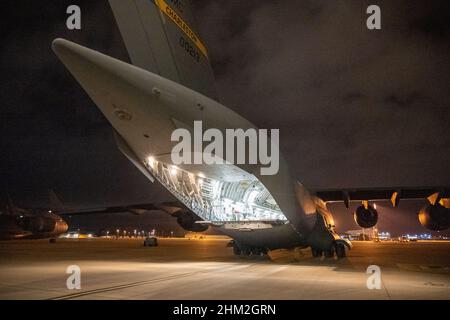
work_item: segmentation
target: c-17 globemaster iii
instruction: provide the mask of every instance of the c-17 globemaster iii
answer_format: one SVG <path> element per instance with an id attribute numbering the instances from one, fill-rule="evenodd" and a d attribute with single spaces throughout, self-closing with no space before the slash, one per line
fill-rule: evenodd
<path id="1" fill-rule="evenodd" d="M 240 255 L 263 254 L 272 249 L 302 247 L 311 247 L 314 256 L 344 257 L 351 243 L 335 234 L 333 217 L 326 205 L 328 201 L 342 201 L 349 207 L 349 201 L 359 201 L 361 205 L 354 214 L 356 222 L 363 228 L 373 227 L 377 223 L 378 213 L 370 201 L 389 198 L 396 207 L 400 199 L 429 198 L 430 204 L 419 213 L 420 223 L 432 229 L 441 230 L 449 227 L 449 187 L 404 188 L 391 187 L 371 189 L 357 188 L 343 188 L 339 190 L 308 190 L 292 175 L 291 166 L 280 151 L 278 173 L 273 175 L 260 174 L 261 164 L 189 164 L 175 165 L 172 161 L 173 142 L 171 136 L 175 129 L 185 129 L 191 132 L 195 121 L 201 121 L 204 129 L 216 129 L 224 133 L 227 129 L 257 129 L 251 122 L 218 102 L 207 49 L 193 25 L 193 17 L 188 1 L 149 0 L 109 0 L 110 4 L 130 57 L 132 65 L 63 39 L 54 39 L 53 50 L 99 108 L 114 129 L 118 146 L 125 155 L 147 178 L 164 186 L 178 200 L 171 203 L 166 202 L 107 208 L 103 212 L 114 212 L 136 210 L 163 210 L 176 217 L 182 227 L 190 231 L 203 231 L 212 226 L 234 239 L 234 253 Z"/>

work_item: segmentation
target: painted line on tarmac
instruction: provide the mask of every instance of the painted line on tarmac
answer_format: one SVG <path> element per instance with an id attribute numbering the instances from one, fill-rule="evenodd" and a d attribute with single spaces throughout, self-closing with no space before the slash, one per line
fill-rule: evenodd
<path id="1" fill-rule="evenodd" d="M 86 296 L 96 294 L 125 289 L 144 285 L 156 283 L 178 279 L 189 277 L 198 274 L 206 274 L 211 273 L 217 271 L 222 272 L 235 270 L 245 268 L 252 266 L 252 263 L 244 266 L 231 266 L 227 268 L 215 268 L 212 270 L 201 270 L 193 272 L 173 275 L 165 277 L 158 278 L 150 280 L 136 282 L 120 285 L 90 290 L 56 297 L 54 297 L 47 300 L 69 300 Z"/>

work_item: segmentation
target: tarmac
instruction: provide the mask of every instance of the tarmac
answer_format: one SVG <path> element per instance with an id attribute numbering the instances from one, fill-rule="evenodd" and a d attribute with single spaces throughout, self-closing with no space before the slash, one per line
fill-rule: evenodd
<path id="1" fill-rule="evenodd" d="M 450 299 L 450 242 L 354 242 L 354 247 L 345 259 L 339 260 L 312 257 L 309 250 L 278 250 L 270 253 L 270 257 L 246 257 L 234 256 L 231 249 L 226 246 L 229 240 L 217 238 L 207 239 L 159 239 L 159 247 L 144 247 L 141 239 L 84 239 L 74 240 L 58 239 L 54 245 L 45 240 L 0 242 L 0 300 L 43 299 L 68 300 L 85 299 L 89 300 L 104 299 L 144 300 L 153 299 L 164 300 L 179 299 L 183 300 L 298 299 Z M 68 290 L 67 279 L 74 274 L 66 273 L 69 266 L 79 266 L 81 289 Z M 368 289 L 367 281 L 373 287 L 378 282 L 366 271 L 372 264 L 379 267 L 381 277 L 378 288 Z"/>

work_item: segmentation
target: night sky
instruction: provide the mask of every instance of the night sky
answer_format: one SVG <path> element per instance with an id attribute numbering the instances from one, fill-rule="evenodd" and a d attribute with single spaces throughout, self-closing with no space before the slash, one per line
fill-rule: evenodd
<path id="1" fill-rule="evenodd" d="M 209 50 L 221 102 L 262 128 L 280 128 L 281 149 L 291 163 L 294 175 L 309 188 L 418 186 L 450 186 L 450 1 L 366 1 L 362 0 L 224 1 L 193 0 L 199 32 Z M 15 0 L 1 2 L 0 57 L 1 84 L 0 89 L 0 185 L 2 193 L 8 191 L 18 204 L 29 205 L 46 204 L 46 189 L 54 189 L 67 205 L 73 207 L 98 206 L 172 200 L 171 195 L 160 186 L 149 182 L 116 148 L 109 123 L 51 51 L 51 40 L 62 37 L 128 62 L 128 56 L 107 1 L 39 1 Z M 423 232 L 414 213 L 423 203 L 403 203 L 397 211 L 384 204 L 380 206 L 380 229 L 396 232 Z M 145 216 L 78 218 L 74 225 L 102 226 L 129 223 L 147 228 L 156 224 L 174 224 L 170 217 L 149 214 Z M 67 31 L 65 24 L 67 6 L 78 4 L 82 10 L 82 31 Z M 382 8 L 382 31 L 369 31 L 366 27 L 366 7 L 375 3 Z M 351 214 L 338 205 L 333 205 L 339 230 L 356 229 Z"/>

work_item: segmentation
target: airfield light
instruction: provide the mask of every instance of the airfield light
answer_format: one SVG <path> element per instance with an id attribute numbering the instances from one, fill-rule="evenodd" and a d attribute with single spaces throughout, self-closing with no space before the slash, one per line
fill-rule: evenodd
<path id="1" fill-rule="evenodd" d="M 176 176 L 178 172 L 178 168 L 176 166 L 172 166 L 170 172 L 172 176 Z"/>
<path id="2" fill-rule="evenodd" d="M 376 211 L 377 207 L 377 206 L 375 202 L 373 206 Z"/>

